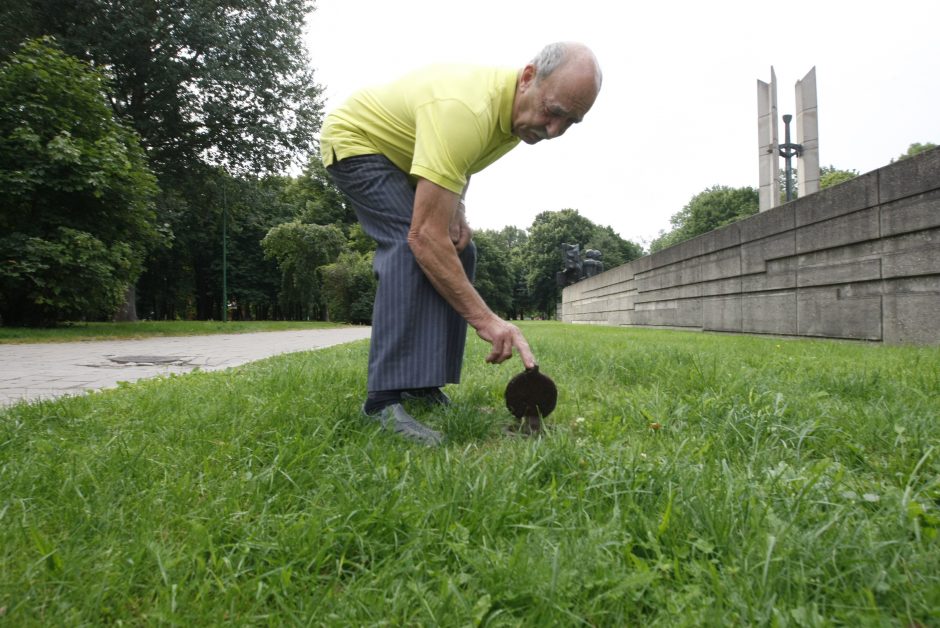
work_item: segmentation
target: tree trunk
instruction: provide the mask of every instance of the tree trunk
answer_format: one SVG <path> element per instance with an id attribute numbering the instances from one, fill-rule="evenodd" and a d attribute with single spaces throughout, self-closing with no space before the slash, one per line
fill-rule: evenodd
<path id="1" fill-rule="evenodd" d="M 113 318 L 114 322 L 138 322 L 136 307 L 136 288 L 135 284 L 129 285 L 125 294 L 125 303 L 118 309 Z"/>

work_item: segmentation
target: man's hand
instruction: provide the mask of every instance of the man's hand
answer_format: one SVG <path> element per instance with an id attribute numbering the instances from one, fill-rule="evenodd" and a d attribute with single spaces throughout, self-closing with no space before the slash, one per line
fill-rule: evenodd
<path id="1" fill-rule="evenodd" d="M 512 357 L 514 347 L 518 351 L 523 364 L 526 369 L 533 368 L 536 364 L 534 356 L 527 342 L 519 328 L 506 321 L 494 316 L 493 320 L 489 323 L 476 329 L 478 337 L 491 343 L 493 347 L 492 352 L 486 357 L 486 362 L 498 364 Z"/>
<path id="2" fill-rule="evenodd" d="M 460 201 L 456 212 L 449 225 L 449 233 L 451 241 L 453 242 L 458 253 L 463 251 L 469 244 L 472 238 L 472 231 L 466 220 L 463 202 Z"/>

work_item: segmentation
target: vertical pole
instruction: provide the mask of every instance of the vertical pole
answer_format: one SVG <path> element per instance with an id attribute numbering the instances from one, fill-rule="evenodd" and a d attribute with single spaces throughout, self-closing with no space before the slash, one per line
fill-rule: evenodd
<path id="1" fill-rule="evenodd" d="M 224 181 L 223 182 L 222 192 L 223 208 L 223 212 L 222 267 L 222 308 L 221 319 L 223 323 L 227 321 L 227 202 Z"/>
<path id="2" fill-rule="evenodd" d="M 785 140 L 784 144 L 785 148 L 785 176 L 786 202 L 792 201 L 792 164 L 791 162 L 792 154 L 790 139 L 790 123 L 792 116 L 786 113 L 783 117 L 785 128 Z"/>

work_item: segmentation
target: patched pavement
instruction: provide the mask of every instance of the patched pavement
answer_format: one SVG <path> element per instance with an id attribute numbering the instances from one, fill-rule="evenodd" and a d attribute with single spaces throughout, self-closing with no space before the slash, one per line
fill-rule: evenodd
<path id="1" fill-rule="evenodd" d="M 115 387 L 120 382 L 129 382 L 162 375 L 186 373 L 196 369 L 204 371 L 222 370 L 285 353 L 314 350 L 370 337 L 371 327 L 346 327 L 333 329 L 153 338 L 138 340 L 97 341 L 29 344 L 0 344 L 0 407 L 23 401 L 33 401 L 69 395 L 81 395 L 88 391 Z"/>

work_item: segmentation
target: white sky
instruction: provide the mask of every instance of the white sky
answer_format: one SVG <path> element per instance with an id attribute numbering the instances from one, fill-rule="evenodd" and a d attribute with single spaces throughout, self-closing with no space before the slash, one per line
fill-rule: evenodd
<path id="1" fill-rule="evenodd" d="M 596 52 L 604 73 L 604 86 L 591 112 L 561 138 L 531 146 L 523 144 L 473 178 L 467 198 L 468 221 L 475 229 L 498 229 L 510 224 L 526 230 L 540 211 L 573 208 L 599 225 L 609 225 L 624 238 L 646 245 L 694 195 L 713 185 L 758 187 L 756 80 L 770 81 L 770 66 L 776 70 L 779 114 L 794 113 L 794 83 L 816 66 L 821 164 L 866 173 L 890 162 L 915 142 L 940 144 L 940 0 L 782 0 L 773 3 L 756 0 L 648 0 L 628 3 L 615 0 L 465 0 L 320 0 L 308 23 L 308 46 L 318 82 L 325 87 L 327 111 L 362 86 L 389 81 L 412 69 L 437 62 L 467 62 L 521 68 L 547 43 L 560 40 L 581 40 Z"/>

